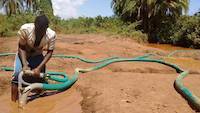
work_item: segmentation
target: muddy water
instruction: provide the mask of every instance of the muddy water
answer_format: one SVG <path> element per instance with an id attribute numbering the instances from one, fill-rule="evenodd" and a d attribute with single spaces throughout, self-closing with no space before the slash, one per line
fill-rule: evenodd
<path id="1" fill-rule="evenodd" d="M 190 58 L 166 58 L 165 61 L 172 63 L 173 63 L 182 67 L 186 70 L 190 70 L 195 71 L 193 70 L 199 71 L 200 67 L 200 61 L 199 60 L 195 60 Z"/>
<path id="2" fill-rule="evenodd" d="M 17 103 L 11 102 L 10 97 L 10 93 L 9 91 L 5 94 L 1 96 L 0 102 L 1 110 L 0 108 L 0 113 L 82 113 L 80 103 L 82 99 L 81 94 L 75 89 L 77 88 L 72 88 L 68 90 L 58 94 L 53 95 L 40 98 L 33 100 L 27 104 L 23 110 L 19 108 Z"/>
<path id="3" fill-rule="evenodd" d="M 176 50 L 194 50 L 196 51 L 192 52 L 186 52 L 181 53 L 182 55 L 183 56 L 188 56 L 190 57 L 175 57 L 165 58 L 166 61 L 172 63 L 176 64 L 182 67 L 187 70 L 199 70 L 200 68 L 200 50 L 198 53 L 196 52 L 197 50 L 189 48 L 178 47 L 166 44 L 147 44 L 147 46 L 151 47 L 156 48 L 167 51 L 169 53 Z"/>
<path id="4" fill-rule="evenodd" d="M 163 50 L 169 51 L 180 50 L 193 50 L 191 48 L 187 48 L 179 47 L 167 44 L 146 44 L 147 46 L 160 49 Z"/>

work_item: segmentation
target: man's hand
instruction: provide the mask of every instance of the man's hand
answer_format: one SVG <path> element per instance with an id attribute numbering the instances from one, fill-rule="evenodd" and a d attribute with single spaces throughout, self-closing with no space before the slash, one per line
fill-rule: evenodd
<path id="1" fill-rule="evenodd" d="M 24 76 L 29 76 L 31 75 L 26 72 L 29 71 L 27 72 L 31 71 L 30 67 L 26 66 L 23 66 L 22 71 L 24 72 Z"/>
<path id="2" fill-rule="evenodd" d="M 33 72 L 33 76 L 38 77 L 40 77 L 40 72 L 42 71 L 38 68 L 36 68 L 32 70 Z"/>
<path id="3" fill-rule="evenodd" d="M 26 66 L 25 65 L 22 69 L 23 71 L 30 70 L 30 67 Z"/>

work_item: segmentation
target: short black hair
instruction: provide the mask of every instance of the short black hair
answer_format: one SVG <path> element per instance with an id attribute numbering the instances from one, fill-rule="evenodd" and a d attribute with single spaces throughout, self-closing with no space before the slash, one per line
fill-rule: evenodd
<path id="1" fill-rule="evenodd" d="M 35 23 L 34 21 L 35 27 L 37 29 L 44 29 L 48 28 L 49 24 L 49 20 L 46 15 L 39 15 L 41 16 L 37 16 L 35 19 Z"/>

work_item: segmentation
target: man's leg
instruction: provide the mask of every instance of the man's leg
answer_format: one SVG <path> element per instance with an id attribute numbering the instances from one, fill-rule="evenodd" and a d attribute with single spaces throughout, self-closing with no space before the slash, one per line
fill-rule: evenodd
<path id="1" fill-rule="evenodd" d="M 20 60 L 17 54 L 15 58 L 14 68 L 14 72 L 11 83 L 11 100 L 15 102 L 18 100 L 18 76 L 20 72 L 22 69 L 22 65 Z"/>
<path id="2" fill-rule="evenodd" d="M 12 83 L 11 86 L 11 99 L 14 103 L 15 102 L 18 100 L 18 85 L 14 83 Z"/>

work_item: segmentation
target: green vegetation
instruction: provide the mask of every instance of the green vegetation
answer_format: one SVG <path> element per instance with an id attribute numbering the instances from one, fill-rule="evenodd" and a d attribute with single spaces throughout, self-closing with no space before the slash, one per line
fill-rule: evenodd
<path id="1" fill-rule="evenodd" d="M 171 43 L 176 45 L 185 47 L 200 48 L 200 16 L 193 16 L 191 17 L 187 16 L 183 16 L 181 17 L 180 17 L 178 21 L 177 21 L 175 25 L 171 30 L 171 32 L 172 32 L 174 33 L 170 36 L 171 42 Z"/>
<path id="2" fill-rule="evenodd" d="M 161 26 L 161 28 L 159 32 L 157 33 L 157 37 L 156 37 L 159 41 L 157 42 L 161 43 L 165 43 L 172 44 L 179 46 L 186 47 L 196 48 L 200 48 L 200 16 L 182 16 L 178 18 L 178 20 L 174 23 L 166 22 L 165 25 Z"/>
<path id="3" fill-rule="evenodd" d="M 6 15 L 10 16 L 13 15 L 24 13 L 36 13 L 41 10 L 45 12 L 48 16 L 53 16 L 53 11 L 52 4 L 51 0 L 1 0 L 0 3 L 0 8 L 4 8 L 5 10 Z"/>
<path id="4" fill-rule="evenodd" d="M 52 17 L 53 17 L 53 11 L 52 4 L 51 0 L 40 0 L 40 2 L 38 4 L 38 10 L 40 10 L 44 12 L 49 18 Z M 37 10 L 37 9 L 36 8 L 36 10 Z"/>
<path id="5" fill-rule="evenodd" d="M 189 0 L 113 0 L 112 5 L 114 11 L 116 15 L 118 15 L 123 21 L 127 22 L 133 22 L 140 21 L 140 25 L 139 29 L 148 34 L 149 38 L 149 42 L 158 42 L 158 38 L 157 40 L 156 35 L 160 30 L 163 23 L 164 24 L 169 21 L 173 21 L 172 24 L 173 24 L 183 12 L 183 11 L 186 13 L 188 9 L 189 4 Z"/>
<path id="6" fill-rule="evenodd" d="M 11 36 L 16 35 L 17 31 L 21 26 L 22 24 L 29 23 L 34 21 L 34 16 L 31 14 L 22 14 L 20 15 L 15 15 L 9 16 L 9 17 L 4 15 L 0 15 L 0 37 L 5 36 Z"/>
<path id="7" fill-rule="evenodd" d="M 55 30 L 56 30 L 57 33 L 74 34 L 96 33 L 101 33 L 109 35 L 114 35 L 118 36 L 119 35 L 125 37 L 131 37 L 141 42 L 143 42 L 147 40 L 147 36 L 140 31 L 137 31 L 134 27 L 138 25 L 135 23 L 125 23 L 118 18 L 116 17 L 104 17 L 98 16 L 94 18 L 90 18 L 86 17 L 86 18 L 81 17 L 77 19 L 75 19 L 63 20 L 57 17 L 50 17 L 51 22 L 51 26 L 50 27 Z M 16 35 L 17 31 L 19 30 L 20 26 L 26 23 L 29 23 L 34 21 L 35 16 L 32 14 L 23 14 L 19 15 L 15 15 L 7 17 L 8 16 L 0 15 L 0 21 L 4 22 L 0 24 L 0 35 L 1 37 L 6 36 L 11 36 Z"/>
<path id="8" fill-rule="evenodd" d="M 165 43 L 174 44 L 180 46 L 187 47 L 200 48 L 200 21 L 199 12 L 195 14 L 197 16 L 185 16 L 182 14 L 187 14 L 188 9 L 189 5 L 189 0 L 113 0 L 112 3 L 112 7 L 116 15 L 121 18 L 124 22 L 132 22 L 130 23 L 136 22 L 140 23 L 136 28 L 140 30 L 148 35 L 148 40 L 149 42 L 160 43 Z"/>
<path id="9" fill-rule="evenodd" d="M 140 31 L 138 31 L 134 28 L 138 25 L 135 23 L 125 23 L 118 18 L 116 17 L 104 17 L 98 16 L 94 18 L 90 18 L 86 17 L 87 18 L 80 17 L 77 19 L 61 20 L 57 19 L 56 22 L 54 20 L 54 26 L 53 26 L 55 30 L 60 32 L 63 33 L 69 34 L 76 33 L 80 34 L 87 33 L 102 33 L 112 35 L 120 35 L 126 37 L 132 37 L 138 40 L 139 41 L 145 41 L 147 38 L 147 36 Z"/>
<path id="10" fill-rule="evenodd" d="M 6 14 L 8 15 L 17 14 L 21 12 L 22 10 L 22 4 L 23 4 L 21 0 L 1 0 L 0 2 L 0 6 L 5 8 Z"/>
<path id="11" fill-rule="evenodd" d="M 81 17 L 74 19 L 63 20 L 58 17 L 53 16 L 53 13 L 51 0 L 2 0 L 0 3 L 0 7 L 5 7 L 7 15 L 0 15 L 0 36 L 11 36 L 15 35 L 20 26 L 25 23 L 33 22 L 35 17 L 39 12 L 43 11 L 49 18 L 51 22 L 51 27 L 59 33 L 71 34 L 96 33 L 106 34 L 118 36 L 129 37 L 133 38 L 139 41 L 147 41 L 157 43 L 165 43 L 172 44 L 185 47 L 200 48 L 200 11 L 193 16 L 187 16 L 182 14 L 187 14 L 188 8 L 189 0 L 112 0 L 112 6 L 115 16 L 109 17 L 104 17 L 98 16 L 94 18 L 85 17 Z M 26 4 L 25 6 L 22 4 Z"/>

